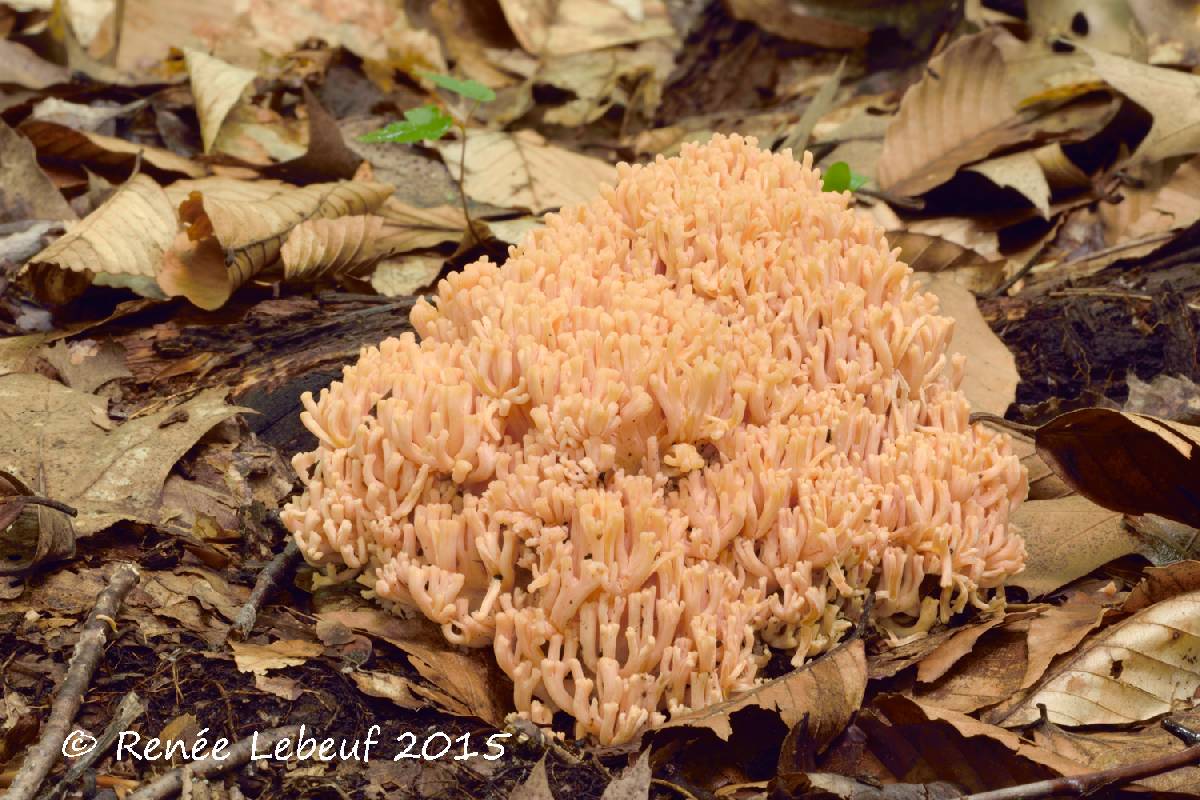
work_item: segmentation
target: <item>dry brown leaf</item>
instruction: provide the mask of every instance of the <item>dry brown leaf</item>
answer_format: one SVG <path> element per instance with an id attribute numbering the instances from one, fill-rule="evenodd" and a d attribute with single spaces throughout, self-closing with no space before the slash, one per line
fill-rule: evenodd
<path id="1" fill-rule="evenodd" d="M 1200 109 L 1194 101 L 1200 90 L 1200 76 L 1140 63 L 1131 59 L 1089 48 L 1086 52 L 1091 57 L 1096 74 L 1115 89 L 1151 114 L 1154 120 L 1151 128 L 1128 159 L 1130 164 L 1156 162 L 1172 157 L 1200 152 Z"/>
<path id="2" fill-rule="evenodd" d="M 652 778 L 652 771 L 650 763 L 650 749 L 646 748 L 634 763 L 617 775 L 605 789 L 599 800 L 646 800 L 649 796 Z"/>
<path id="3" fill-rule="evenodd" d="M 466 141 L 465 182 L 467 195 L 474 200 L 502 207 L 524 208 L 536 214 L 566 206 L 590 201 L 597 193 L 601 184 L 614 182 L 616 174 L 615 167 L 602 161 L 547 143 L 543 137 L 530 129 L 512 133 L 489 131 L 469 134 Z M 440 142 L 434 144 L 448 163 L 457 163 L 461 144 L 453 142 Z"/>
<path id="4" fill-rule="evenodd" d="M 1028 656 L 1025 675 L 1020 688 L 1025 689 L 1034 684 L 1042 675 L 1055 657 L 1071 650 L 1102 622 L 1107 606 L 1099 596 L 1085 592 L 1074 592 L 1063 604 L 1046 609 L 1041 615 L 1031 621 L 1027 640 Z"/>
<path id="5" fill-rule="evenodd" d="M 0 195 L 0 223 L 16 222 L 33 219 L 42 220 L 73 220 L 78 217 L 66 200 L 38 165 L 35 152 L 29 141 L 0 121 L 0 162 L 3 166 L 4 185 Z"/>
<path id="6" fill-rule="evenodd" d="M 1015 80 L 1019 69 L 1011 50 L 1022 44 L 1001 28 L 990 28 L 978 34 L 963 37 L 931 60 L 923 79 L 906 92 L 898 112 L 889 125 L 877 167 L 877 180 L 882 189 L 902 195 L 921 194 L 949 180 L 960 167 L 985 158 L 1008 146 L 1042 140 L 1047 137 L 1074 138 L 1099 130 L 1116 109 L 1109 100 L 1080 102 L 1047 111 L 1037 104 L 1025 106 L 1027 87 Z"/>
<path id="7" fill-rule="evenodd" d="M 1200 496 L 1200 427 L 1133 413 L 1125 413 L 1103 408 L 1086 408 L 1060 415 L 1038 429 L 1035 439 L 1039 454 L 1073 489 L 1103 507 L 1129 514 L 1156 514 L 1193 527 L 1200 527 L 1200 506 L 1195 499 Z"/>
<path id="8" fill-rule="evenodd" d="M 16 85 L 33 90 L 45 89 L 51 86 L 70 82 L 71 76 L 68 69 L 43 59 L 27 47 L 10 39 L 0 39 L 0 84 Z"/>
<path id="9" fill-rule="evenodd" d="M 304 664 L 307 660 L 321 654 L 323 650 L 322 644 L 305 640 L 278 640 L 266 645 L 262 645 L 245 642 L 232 641 L 229 643 L 234 655 L 235 663 L 239 671 L 262 675 L 271 670 Z"/>
<path id="10" fill-rule="evenodd" d="M 368 695 L 389 700 L 402 708 L 415 709 L 427 707 L 428 703 L 415 694 L 412 682 L 402 676 L 380 671 L 361 670 L 352 673 L 351 676 L 359 690 Z"/>
<path id="11" fill-rule="evenodd" d="M 1200 158 L 1193 158 L 1180 166 L 1160 188 L 1148 197 L 1143 211 L 1121 232 L 1125 238 L 1135 238 L 1188 227 L 1200 220 Z"/>
<path id="12" fill-rule="evenodd" d="M 513 787 L 508 796 L 508 800 L 556 800 L 550 788 L 545 763 L 547 756 L 543 756 L 536 764 L 523 782 Z"/>
<path id="13" fill-rule="evenodd" d="M 180 205 L 180 216 L 189 229 L 178 236 L 158 277 L 159 284 L 168 295 L 185 297 L 199 307 L 211 310 L 220 307 L 236 289 L 276 261 L 285 238 L 300 223 L 309 220 L 369 214 L 379 207 L 392 191 L 391 185 L 359 182 L 341 182 L 300 187 L 285 186 L 265 199 L 243 199 L 254 195 L 256 190 L 246 187 L 245 195 L 234 198 L 232 187 L 193 190 Z"/>
<path id="14" fill-rule="evenodd" d="M 810 12 L 801 3 L 797 8 L 790 4 L 782 4 L 773 0 L 729 0 L 729 13 L 736 19 L 750 21 L 774 35 L 826 48 L 851 49 L 865 46 L 870 39 L 871 29 Z"/>
<path id="15" fill-rule="evenodd" d="M 493 725 L 501 725 L 510 708 L 498 669 L 489 654 L 478 650 L 461 651 L 446 643 L 434 629 L 420 621 L 401 620 L 379 609 L 365 607 L 353 609 L 324 611 L 318 614 L 318 620 L 338 623 L 386 641 L 404 651 L 419 674 L 434 686 L 436 690 L 414 683 L 412 687 L 414 692 L 430 700 L 451 714 L 477 717 Z"/>
<path id="16" fill-rule="evenodd" d="M 1054 725 L 1037 725 L 1031 731 L 1035 744 L 1039 747 L 1082 765 L 1093 771 L 1100 771 L 1149 761 L 1183 749 L 1188 746 L 1158 724 L 1150 724 L 1135 730 L 1071 732 Z M 1142 779 L 1130 786 L 1127 794 L 1134 795 L 1136 790 L 1143 787 L 1161 795 L 1200 797 L 1200 766 L 1190 766 Z M 1200 711 L 1174 713 L 1168 718 L 1192 730 L 1200 729 Z"/>
<path id="17" fill-rule="evenodd" d="M 49 265 L 90 276 L 100 273 L 132 275 L 152 278 L 157 275 L 164 255 L 175 236 L 178 226 L 176 212 L 163 190 L 149 176 L 137 175 L 124 183 L 107 201 L 34 258 L 30 266 Z"/>
<path id="18" fill-rule="evenodd" d="M 500 0 L 500 5 L 518 41 L 525 50 L 540 57 L 563 55 L 599 49 L 673 35 L 674 31 L 664 0 L 629 0 L 622 2 L 607 0 L 575 0 L 571 2 L 547 4 L 538 0 Z"/>
<path id="19" fill-rule="evenodd" d="M 967 170 L 982 175 L 998 187 L 1013 189 L 1023 196 L 1045 217 L 1050 217 L 1050 198 L 1051 190 L 1045 173 L 1035 153 L 1028 151 L 1021 151 L 1016 153 L 991 158 L 968 167 Z"/>
<path id="20" fill-rule="evenodd" d="M 917 680 L 922 683 L 931 683 L 942 677 L 963 657 L 971 651 L 976 643 L 983 634 L 1005 621 L 1005 615 L 1001 614 L 991 619 L 979 622 L 954 631 L 952 636 L 922 658 L 918 666 Z"/>
<path id="21" fill-rule="evenodd" d="M 367 215 L 342 217 L 335 219 L 317 219 L 300 222 L 289 234 L 280 251 L 285 280 L 317 280 L 323 277 L 361 274 L 395 251 L 383 234 L 385 223 L 382 217 Z"/>
<path id="22" fill-rule="evenodd" d="M 1070 495 L 1065 497 L 1042 500 L 1027 500 L 1014 511 L 1011 520 L 1013 527 L 1025 539 L 1027 554 L 1025 570 L 1008 580 L 1009 584 L 1026 589 L 1032 598 L 1045 595 L 1111 561 L 1137 551 L 1141 543 L 1124 527 L 1121 514 L 1101 507 L 1084 497 Z"/>
<path id="23" fill-rule="evenodd" d="M 1150 606 L 1122 622 L 1100 631 L 1059 661 L 1055 662 L 1034 686 L 983 717 L 990 723 L 1013 727 L 1038 721 L 1040 705 L 1044 705 L 1049 721 L 1059 725 L 1112 725 L 1140 721 L 1192 706 L 1200 686 L 1200 630 L 1196 623 L 1200 616 L 1200 592 L 1189 592 Z"/>
<path id="24" fill-rule="evenodd" d="M 1200 561 L 1192 560 L 1185 560 L 1159 567 L 1152 567 L 1145 570 L 1143 579 L 1132 589 L 1122 607 L 1122 611 L 1135 612 L 1180 594 L 1200 590 Z"/>
<path id="25" fill-rule="evenodd" d="M 445 267 L 445 258 L 438 256 L 407 255 L 403 257 L 387 260 L 379 264 L 371 276 L 370 280 L 373 290 L 386 297 L 402 297 L 416 294 L 433 283 Z"/>
<path id="26" fill-rule="evenodd" d="M 536 70 L 536 83 L 551 85 L 568 93 L 571 98 L 564 103 L 545 109 L 543 118 L 547 123 L 572 127 L 587 124 L 600 118 L 616 105 L 643 112 L 651 112 L 660 104 L 663 85 L 673 69 L 676 48 L 664 39 L 639 42 L 635 47 L 616 47 L 571 54 L 541 61 Z M 530 81 L 524 86 L 531 91 L 534 83 Z"/>
<path id="27" fill-rule="evenodd" d="M 76 548 L 76 533 L 70 516 L 62 511 L 42 505 L 29 505 L 25 499 L 16 500 L 11 498 L 26 498 L 37 495 L 45 496 L 45 472 L 39 472 L 35 483 L 27 486 L 18 476 L 0 468 L 0 575 L 21 575 L 41 565 L 74 557 Z M 6 545 L 11 541 L 18 546 L 10 548 Z"/>
<path id="28" fill-rule="evenodd" d="M 966 288 L 973 288 L 981 282 L 983 276 L 994 276 L 1003 272 L 1003 263 L 989 258 L 970 248 L 941 237 L 909 230 L 898 230 L 887 234 L 888 246 L 900 249 L 900 260 L 918 272 L 930 272 L 953 271 L 959 279 L 966 275 L 981 276 L 970 280 Z"/>
<path id="29" fill-rule="evenodd" d="M 953 670 L 932 683 L 914 689 L 914 697 L 923 704 L 966 714 L 997 704 L 1009 698 L 1019 687 L 1025 672 L 1027 660 L 1027 631 L 1031 621 L 1024 617 L 986 632 L 956 663 Z"/>
<path id="30" fill-rule="evenodd" d="M 171 511 L 159 502 L 163 484 L 173 465 L 214 425 L 242 410 L 224 403 L 222 391 L 204 391 L 187 402 L 128 420 L 108 433 L 89 421 L 94 408 L 107 400 L 71 389 L 41 375 L 16 373 L 0 377 L 0 466 L 31 486 L 39 486 L 38 474 L 45 474 L 42 495 L 67 503 L 79 512 L 73 523 L 80 536 L 93 534 L 123 519 L 158 525 Z M 172 414 L 184 417 L 179 422 L 159 427 Z"/>
<path id="31" fill-rule="evenodd" d="M 405 252 L 436 247 L 442 244 L 460 241 L 467 226 L 461 209 L 448 206 L 425 208 L 407 204 L 392 196 L 376 212 L 389 222 L 390 235 L 397 239 L 398 252 Z M 403 231 L 407 236 L 400 238 Z"/>
<path id="32" fill-rule="evenodd" d="M 198 50 L 188 49 L 185 53 L 185 60 L 200 126 L 204 153 L 210 152 L 225 119 L 229 112 L 239 101 L 256 76 L 255 71 L 235 66 Z"/>
<path id="33" fill-rule="evenodd" d="M 1129 395 L 1123 410 L 1191 424 L 1200 423 L 1200 386 L 1186 376 L 1165 374 L 1158 375 L 1150 382 L 1143 382 L 1131 371 L 1126 378 L 1129 389 Z"/>
<path id="34" fill-rule="evenodd" d="M 662 729 L 681 727 L 712 730 L 722 741 L 728 741 L 733 732 L 730 716 L 741 709 L 757 707 L 777 714 L 789 730 L 807 717 L 810 736 L 827 741 L 841 731 L 862 703 L 867 680 L 867 667 L 862 640 L 855 640 L 806 665 L 726 701 L 682 715 L 674 716 Z"/>
<path id="35" fill-rule="evenodd" d="M 83 392 L 93 392 L 107 382 L 131 375 L 125 361 L 125 351 L 118 343 L 111 341 L 78 340 L 69 343 L 60 339 L 53 347 L 44 348 L 41 355 L 58 373 L 64 384 Z"/>
<path id="36" fill-rule="evenodd" d="M 1013 355 L 990 327 L 979 311 L 973 294 L 958 284 L 952 272 L 921 273 L 916 276 L 926 290 L 938 296 L 940 305 L 940 313 L 956 320 L 947 352 L 961 354 L 967 358 L 961 388 L 974 410 L 1003 415 L 1016 396 L 1016 388 L 1020 378 Z"/>
<path id="37" fill-rule="evenodd" d="M 157 176 L 168 177 L 184 176 L 198 178 L 207 172 L 203 166 L 165 149 L 136 143 L 92 132 L 83 132 L 52 122 L 31 119 L 22 123 L 17 129 L 29 138 L 43 161 L 67 165 L 73 168 L 83 165 L 93 168 L 107 168 L 127 174 L 141 157 L 144 171 Z"/>
<path id="38" fill-rule="evenodd" d="M 933 722 L 946 723 L 968 740 L 985 740 L 1002 745 L 1009 753 L 1049 769 L 1060 775 L 1076 775 L 1088 771 L 1085 767 L 1052 751 L 1027 742 L 1016 734 L 1001 727 L 983 722 L 971 716 L 903 696 L 891 694 L 879 697 L 876 703 L 893 723 L 911 723 L 923 719 Z M 937 754 L 941 751 L 921 749 L 925 753 Z"/>

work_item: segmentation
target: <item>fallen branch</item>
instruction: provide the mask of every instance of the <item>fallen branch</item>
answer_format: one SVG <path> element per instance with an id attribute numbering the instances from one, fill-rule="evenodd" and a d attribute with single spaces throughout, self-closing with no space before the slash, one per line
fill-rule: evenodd
<path id="1" fill-rule="evenodd" d="M 64 775 L 55 786 L 41 795 L 38 800 L 61 800 L 84 773 L 98 760 L 103 757 L 122 732 L 128 729 L 132 722 L 144 712 L 144 706 L 139 696 L 134 692 L 129 692 L 120 702 L 113 718 L 98 738 L 95 745 L 90 751 L 74 760 Z"/>
<path id="2" fill-rule="evenodd" d="M 1119 785 L 1156 775 L 1200 761 L 1200 745 L 1194 745 L 1183 750 L 1146 761 L 1091 773 L 1047 780 L 968 795 L 961 800 L 1033 800 L 1060 795 L 1071 796 L 1086 796 L 1108 785 Z"/>
<path id="3" fill-rule="evenodd" d="M 294 538 L 289 538 L 286 548 L 276 556 L 259 575 L 254 588 L 246 602 L 239 611 L 230 631 L 243 638 L 249 635 L 256 621 L 258 612 L 267 597 L 299 563 L 300 554 Z"/>
<path id="4" fill-rule="evenodd" d="M 77 714 L 103 652 L 116 615 L 126 595 L 139 579 L 140 573 L 133 564 L 126 563 L 117 567 L 85 623 L 70 660 L 66 675 L 54 698 L 49 716 L 38 741 L 31 747 L 15 777 L 5 800 L 30 800 L 34 795 L 59 758 L 69 727 Z"/>
<path id="5" fill-rule="evenodd" d="M 270 751 L 278 740 L 294 737 L 299 734 L 300 725 L 267 730 L 257 734 L 257 740 L 253 737 L 244 738 L 232 745 L 220 760 L 209 757 L 172 770 L 128 795 L 125 800 L 164 800 L 179 794 L 182 790 L 185 775 L 207 780 L 224 774 L 249 762 L 256 749 L 260 753 Z"/>

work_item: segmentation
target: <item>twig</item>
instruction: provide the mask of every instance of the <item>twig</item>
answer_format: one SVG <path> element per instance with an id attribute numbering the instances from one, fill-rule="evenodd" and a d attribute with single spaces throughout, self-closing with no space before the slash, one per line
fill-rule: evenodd
<path id="1" fill-rule="evenodd" d="M 90 751 L 75 760 L 55 786 L 41 795 L 38 800 L 60 800 L 92 765 L 105 754 L 123 730 L 127 730 L 133 721 L 145 711 L 140 697 L 134 692 L 130 692 L 121 701 L 114 716 Z"/>
<path id="2" fill-rule="evenodd" d="M 961 800 L 1035 800 L 1059 795 L 1074 796 L 1085 796 L 1109 785 L 1126 783 L 1159 774 L 1200 761 L 1200 745 L 1194 745 L 1184 750 L 1142 762 L 1081 775 L 1057 778 L 968 795 Z"/>
<path id="3" fill-rule="evenodd" d="M 467 148 L 467 130 L 466 125 L 480 103 L 476 100 L 467 112 L 459 126 L 462 143 L 460 153 L 459 174 L 457 180 L 465 222 L 472 238 L 476 244 L 482 244 L 482 241 L 476 232 L 470 215 L 465 187 L 465 160 Z"/>
<path id="4" fill-rule="evenodd" d="M 73 517 L 78 516 L 78 511 L 70 505 L 52 499 L 34 495 L 18 495 L 14 496 L 4 496 L 0 498 L 3 504 L 18 503 L 25 505 L 39 505 L 51 508 Z"/>
<path id="5" fill-rule="evenodd" d="M 290 726 L 264 731 L 238 741 L 223 753 L 220 760 L 210 757 L 173 769 L 128 795 L 125 800 L 164 800 L 179 794 L 182 790 L 185 773 L 191 777 L 210 779 L 227 773 L 249 762 L 257 749 L 259 753 L 270 752 L 277 741 L 297 736 L 301 726 Z"/>
<path id="6" fill-rule="evenodd" d="M 239 611 L 230 631 L 242 638 L 246 637 L 254 627 L 258 612 L 267 597 L 297 565 L 300 554 L 294 538 L 289 540 L 283 551 L 276 555 L 258 577 L 255 586 L 246 602 Z"/>
<path id="7" fill-rule="evenodd" d="M 140 573 L 135 565 L 126 563 L 119 566 L 111 577 L 108 585 L 101 593 L 81 632 L 69 663 L 66 675 L 55 696 L 40 738 L 30 749 L 4 800 L 28 800 L 32 798 L 60 756 L 69 728 L 81 706 L 93 674 L 103 653 L 115 617 L 126 595 L 139 579 Z"/>

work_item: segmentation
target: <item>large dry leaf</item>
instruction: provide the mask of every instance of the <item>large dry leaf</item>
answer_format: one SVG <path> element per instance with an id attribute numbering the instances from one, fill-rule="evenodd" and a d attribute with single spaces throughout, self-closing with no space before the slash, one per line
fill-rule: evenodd
<path id="1" fill-rule="evenodd" d="M 1107 605 L 1095 594 L 1079 591 L 1071 594 L 1064 603 L 1047 609 L 1030 623 L 1027 642 L 1028 656 L 1025 675 L 1020 688 L 1026 689 L 1040 679 L 1054 658 L 1073 649 L 1088 634 L 1101 624 Z"/>
<path id="2" fill-rule="evenodd" d="M 1190 592 L 1148 607 L 1124 621 L 1103 630 L 1051 666 L 1034 686 L 985 716 L 986 721 L 1012 728 L 1039 720 L 1039 705 L 1044 705 L 1049 721 L 1061 725 L 1114 725 L 1145 720 L 1180 709 L 1190 708 L 1200 687 L 1200 592 Z"/>
<path id="3" fill-rule="evenodd" d="M 73 523 L 80 536 L 95 533 L 123 519 L 152 524 L 160 523 L 172 512 L 159 501 L 163 484 L 172 467 L 210 428 L 241 410 L 224 402 L 222 391 L 207 390 L 187 402 L 131 419 L 106 432 L 91 421 L 97 409 L 104 410 L 107 400 L 71 389 L 40 375 L 16 373 L 0 377 L 0 467 L 32 486 L 42 485 L 43 495 L 71 505 L 79 512 Z"/>
<path id="4" fill-rule="evenodd" d="M 185 59 L 200 125 L 204 152 L 210 152 L 228 112 L 240 101 L 243 93 L 256 77 L 256 73 L 252 70 L 237 67 L 200 51 L 190 49 L 185 52 Z"/>
<path id="5" fill-rule="evenodd" d="M 1017 83 L 1018 68 L 1010 51 L 1021 44 L 1000 27 L 959 39 L 931 61 L 923 78 L 906 92 L 899 110 L 887 130 L 875 178 L 886 191 L 906 195 L 921 194 L 949 180 L 960 167 L 982 159 L 1012 145 L 1038 141 L 1047 137 L 1072 138 L 1098 131 L 1116 109 L 1110 101 L 1083 101 L 1046 111 L 1054 102 L 1028 103 L 1026 82 Z M 1053 94 L 1051 100 L 1062 104 Z"/>
<path id="6" fill-rule="evenodd" d="M 419 230 L 392 224 L 380 216 L 366 215 L 304 221 L 296 226 L 289 235 L 281 250 L 285 280 L 315 280 L 323 277 L 364 274 L 384 259 L 414 249 L 413 242 L 428 238 L 441 239 L 440 233 Z M 431 258 L 438 263 L 433 276 L 439 272 L 444 258 Z M 430 271 L 422 268 L 422 274 Z"/>
<path id="7" fill-rule="evenodd" d="M 96 133 L 81 131 L 49 121 L 30 119 L 20 125 L 18 130 L 30 139 L 42 160 L 76 168 L 81 165 L 93 168 L 107 168 L 127 174 L 140 158 L 145 172 L 166 177 L 184 176 L 198 178 L 207 172 L 203 166 L 167 150 Z"/>
<path id="8" fill-rule="evenodd" d="M 988 159 L 971 166 L 967 170 L 982 175 L 998 187 L 1014 189 L 1028 200 L 1044 217 L 1050 217 L 1050 198 L 1051 190 L 1045 173 L 1036 155 L 1028 150 Z"/>
<path id="9" fill-rule="evenodd" d="M 940 313 L 955 319 L 955 324 L 948 351 L 966 356 L 965 372 L 961 388 L 974 410 L 1003 415 L 1015 398 L 1019 376 L 1013 355 L 988 325 L 979 311 L 975 298 L 969 291 L 958 284 L 953 274 L 949 272 L 917 274 L 923 288 L 939 297 Z"/>
<path id="10" fill-rule="evenodd" d="M 862 641 L 857 639 L 780 678 L 772 680 L 723 702 L 672 718 L 663 728 L 681 727 L 712 730 L 720 739 L 727 741 L 733 732 L 730 716 L 743 709 L 757 707 L 777 714 L 789 730 L 806 718 L 810 735 L 827 741 L 841 731 L 862 703 L 867 681 L 867 667 Z"/>
<path id="11" fill-rule="evenodd" d="M 540 57 L 572 54 L 673 35 L 674 31 L 664 0 L 626 0 L 620 3 L 609 0 L 580 0 L 546 3 L 541 0 L 499 0 L 500 5 L 518 41 L 525 50 Z"/>
<path id="12" fill-rule="evenodd" d="M 1069 731 L 1054 725 L 1037 725 L 1031 732 L 1036 745 L 1095 771 L 1105 770 L 1147 762 L 1187 747 L 1185 743 L 1158 724 L 1153 723 L 1134 730 Z M 1138 780 L 1130 789 L 1146 788 L 1162 795 L 1200 797 L 1200 766 L 1189 766 Z M 1192 730 L 1200 730 L 1200 711 L 1174 713 L 1168 718 Z M 1136 796 L 1132 790 L 1127 795 Z"/>
<path id="13" fill-rule="evenodd" d="M 507 694 L 511 692 L 511 685 L 507 686 L 489 653 L 478 650 L 460 650 L 446 643 L 437 631 L 421 621 L 402 620 L 377 608 L 363 608 L 323 611 L 317 615 L 321 622 L 340 624 L 386 641 L 404 651 L 416 669 L 436 690 L 413 683 L 414 692 L 432 701 L 451 714 L 477 717 L 494 725 L 501 725 L 509 710 Z"/>
<path id="14" fill-rule="evenodd" d="M 461 209 L 449 206 L 441 206 L 426 208 L 407 204 L 392 196 L 380 208 L 376 213 L 389 221 L 390 235 L 398 239 L 399 252 L 432 248 L 442 244 L 460 242 L 466 229 L 466 223 Z M 485 223 L 477 222 L 481 227 Z"/>
<path id="15" fill-rule="evenodd" d="M 130 275 L 154 278 L 159 270 L 165 253 L 175 236 L 178 226 L 176 212 L 164 191 L 146 175 L 136 175 L 125 183 L 102 205 L 35 257 L 32 265 L 50 265 L 86 275 L 101 273 L 116 275 Z"/>
<path id="16" fill-rule="evenodd" d="M 471 133 L 466 142 L 465 183 L 467 195 L 474 200 L 502 207 L 522 208 L 538 213 L 588 201 L 595 197 L 601 184 L 614 182 L 616 175 L 615 167 L 604 162 L 548 143 L 534 131 L 524 130 L 513 133 L 494 131 Z M 461 144 L 453 142 L 442 142 L 435 145 L 447 163 L 457 166 Z"/>
<path id="17" fill-rule="evenodd" d="M 1200 91 L 1200 76 L 1140 63 L 1131 59 L 1090 49 L 1086 51 L 1093 61 L 1096 74 L 1111 86 L 1151 114 L 1153 118 L 1152 126 L 1130 157 L 1130 163 L 1157 162 L 1167 158 L 1200 152 L 1200 108 L 1195 101 Z"/>
<path id="18" fill-rule="evenodd" d="M 277 260 L 284 240 L 303 221 L 369 214 L 378 208 L 391 193 L 391 185 L 360 182 L 340 182 L 302 187 L 285 186 L 265 199 L 250 199 L 257 191 L 249 186 L 236 189 L 225 185 L 212 192 L 204 187 L 192 190 L 180 205 L 180 216 L 189 229 L 179 235 L 158 277 L 159 285 L 169 295 L 185 297 L 201 308 L 214 309 L 224 304 L 235 290 Z"/>
<path id="19" fill-rule="evenodd" d="M 29 141 L 0 121 L 0 164 L 3 168 L 3 184 L 0 188 L 0 223 L 16 222 L 33 219 L 42 220 L 76 220 L 76 214 L 59 191 L 38 165 L 34 150 Z"/>
<path id="20" fill-rule="evenodd" d="M 1194 527 L 1200 527 L 1200 428 L 1141 414 L 1125 413 L 1103 408 L 1086 408 L 1061 415 L 1038 429 L 1035 437 L 1039 454 L 1074 490 L 1102 506 L 1128 514 L 1155 514 Z"/>
<path id="21" fill-rule="evenodd" d="M 1030 621 L 1026 616 L 985 632 L 968 652 L 958 659 L 953 669 L 932 683 L 922 685 L 914 690 L 914 695 L 921 703 L 966 714 L 997 704 L 1010 697 L 1019 688 L 1026 669 L 1027 657 L 1027 633 Z"/>
<path id="22" fill-rule="evenodd" d="M 1141 213 L 1122 230 L 1124 238 L 1137 238 L 1188 227 L 1200 220 L 1200 158 L 1193 158 L 1179 167 L 1166 182 L 1149 196 Z M 1125 199 L 1132 200 L 1133 196 Z"/>
<path id="23" fill-rule="evenodd" d="M 71 76 L 69 70 L 59 65 L 44 60 L 27 47 L 10 39 L 0 39 L 0 84 L 12 84 L 35 90 L 47 88 L 54 85 L 69 83 Z"/>

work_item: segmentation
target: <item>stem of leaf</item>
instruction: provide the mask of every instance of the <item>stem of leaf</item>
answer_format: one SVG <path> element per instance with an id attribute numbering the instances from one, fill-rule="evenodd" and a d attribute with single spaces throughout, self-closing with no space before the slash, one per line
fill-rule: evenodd
<path id="1" fill-rule="evenodd" d="M 476 232 L 469 212 L 465 184 L 465 167 L 467 124 L 480 102 L 476 101 L 471 105 L 459 126 L 461 141 L 459 172 L 457 181 L 460 194 L 461 204 L 467 228 L 475 244 L 482 244 L 480 238 Z"/>

